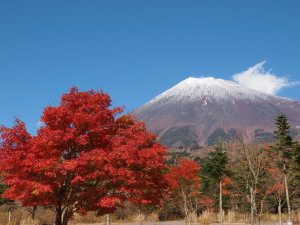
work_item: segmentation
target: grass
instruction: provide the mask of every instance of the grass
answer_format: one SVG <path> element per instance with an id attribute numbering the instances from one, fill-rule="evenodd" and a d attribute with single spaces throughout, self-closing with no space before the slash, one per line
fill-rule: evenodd
<path id="1" fill-rule="evenodd" d="M 50 224 L 54 224 L 54 213 L 53 209 L 49 208 L 38 208 L 35 219 L 32 219 L 30 214 L 25 208 L 21 207 L 1 206 L 0 209 L 0 225 L 29 225 Z M 158 222 L 159 214 L 155 213 L 145 214 L 141 212 L 135 211 L 131 209 L 132 210 L 121 214 L 121 211 L 111 215 L 110 218 L 112 223 L 133 222 L 137 223 L 152 222 Z M 210 211 L 203 211 L 200 215 L 192 214 L 190 217 L 194 224 L 204 225 L 208 225 L 214 223 L 218 223 L 218 213 Z M 87 224 L 91 223 L 106 224 L 106 216 L 97 217 L 94 212 L 90 212 L 83 216 L 76 214 L 69 224 Z M 244 214 L 236 212 L 232 210 L 224 213 L 224 223 L 241 223 L 250 224 L 250 218 L 249 214 Z M 279 215 L 275 214 L 266 213 L 261 215 L 261 222 L 265 223 L 278 224 L 278 216 Z M 293 225 L 300 225 L 300 210 L 292 212 L 292 217 Z M 285 222 L 287 221 L 287 215 L 283 213 L 282 217 L 282 221 Z M 9 220 L 9 213 L 10 215 L 10 223 Z"/>

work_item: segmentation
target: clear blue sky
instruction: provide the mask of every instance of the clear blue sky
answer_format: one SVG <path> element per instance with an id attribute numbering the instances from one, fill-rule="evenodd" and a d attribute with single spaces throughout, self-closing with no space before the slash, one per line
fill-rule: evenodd
<path id="1" fill-rule="evenodd" d="M 0 73 L 1 81 L 0 98 L 1 104 L 0 123 L 10 127 L 15 117 L 25 121 L 30 132 L 34 133 L 37 123 L 44 107 L 58 104 L 60 95 L 65 93 L 75 84 L 80 90 L 101 89 L 110 94 L 116 106 L 124 105 L 127 112 L 140 106 L 162 92 L 188 77 L 212 76 L 224 79 L 232 79 L 233 74 L 240 73 L 261 62 L 266 60 L 265 69 L 271 69 L 278 76 L 289 76 L 290 81 L 300 81 L 300 0 L 294 0 L 187 0 L 67 0 L 63 1 L 53 0 L 0 0 Z M 298 86 L 281 89 L 278 95 L 300 100 Z"/>

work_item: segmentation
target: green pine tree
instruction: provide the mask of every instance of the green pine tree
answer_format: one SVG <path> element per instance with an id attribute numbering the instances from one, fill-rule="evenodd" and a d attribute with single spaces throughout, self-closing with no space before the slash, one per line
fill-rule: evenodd
<path id="1" fill-rule="evenodd" d="M 203 180 L 206 181 L 206 186 L 214 185 L 218 185 L 219 187 L 219 202 L 220 220 L 220 224 L 222 225 L 223 224 L 223 220 L 222 216 L 223 212 L 223 205 L 222 198 L 223 200 L 222 191 L 222 179 L 229 175 L 231 173 L 230 172 L 227 167 L 229 160 L 229 159 L 228 155 L 226 151 L 223 147 L 221 143 L 217 143 L 214 149 L 214 151 L 210 152 L 206 158 L 204 159 L 203 170 L 207 178 Z"/>
<path id="2" fill-rule="evenodd" d="M 274 132 L 275 136 L 277 142 L 276 142 L 275 146 L 272 146 L 272 148 L 277 154 L 277 159 L 279 166 L 282 170 L 284 177 L 285 184 L 286 200 L 288 211 L 288 222 L 291 222 L 291 212 L 289 191 L 288 176 L 289 171 L 289 167 L 292 161 L 291 159 L 294 158 L 295 152 L 295 148 L 296 144 L 293 140 L 290 134 L 290 124 L 289 126 L 287 116 L 282 113 L 280 113 L 276 119 L 275 123 L 277 128 Z"/>
<path id="3" fill-rule="evenodd" d="M 228 162 L 229 162 L 229 158 L 227 152 L 223 147 L 221 143 L 217 143 L 214 149 L 214 151 L 210 152 L 204 161 L 203 169 L 206 172 L 207 176 L 218 181 L 218 182 L 225 176 L 230 172 L 227 168 Z"/>
<path id="4" fill-rule="evenodd" d="M 293 152 L 293 148 L 295 144 L 290 134 L 290 125 L 288 124 L 288 120 L 286 116 L 282 113 L 278 115 L 278 116 L 275 123 L 277 128 L 278 129 L 274 131 L 276 140 L 277 140 L 276 144 L 273 148 L 278 151 L 278 153 L 282 156 L 285 161 L 287 161 L 292 158 Z"/>

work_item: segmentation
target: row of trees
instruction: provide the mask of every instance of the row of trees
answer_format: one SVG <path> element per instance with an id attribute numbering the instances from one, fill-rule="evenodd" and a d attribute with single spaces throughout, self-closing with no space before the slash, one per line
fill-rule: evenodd
<path id="1" fill-rule="evenodd" d="M 251 224 L 259 223 L 261 215 L 265 212 L 277 213 L 279 224 L 282 224 L 282 209 L 286 210 L 288 217 L 287 222 L 291 223 L 291 213 L 292 209 L 299 209 L 300 192 L 299 188 L 300 182 L 299 175 L 300 163 L 299 159 L 300 155 L 300 145 L 292 140 L 289 130 L 289 126 L 285 115 L 280 114 L 276 120 L 277 130 L 274 132 L 277 142 L 272 145 L 251 145 L 251 136 L 243 135 L 238 138 L 238 144 L 230 146 L 233 149 L 225 149 L 220 142 L 215 147 L 206 157 L 199 160 L 199 164 L 195 165 L 191 160 L 189 168 L 194 168 L 194 177 L 190 178 L 192 171 L 185 168 L 186 161 L 179 160 L 178 165 L 172 165 L 170 172 L 175 177 L 182 179 L 179 186 L 182 193 L 181 200 L 188 221 L 190 221 L 187 214 L 193 212 L 198 214 L 207 209 L 212 210 L 219 208 L 219 214 L 220 224 L 223 224 L 223 207 L 227 210 L 231 209 L 245 213 L 250 212 L 250 216 Z M 186 196 L 190 196 L 189 203 L 189 208 L 186 207 Z M 180 196 L 178 192 L 175 196 Z M 181 172 L 177 172 L 180 168 Z M 184 194 L 182 190 L 186 190 Z"/>
<path id="2" fill-rule="evenodd" d="M 238 148 L 239 152 L 238 157 L 231 157 L 221 144 L 217 144 L 214 151 L 198 162 L 183 157 L 170 166 L 166 164 L 167 157 L 166 148 L 155 141 L 156 137 L 147 131 L 144 123 L 135 121 L 130 115 L 120 116 L 122 108 L 111 108 L 111 97 L 101 91 L 79 92 L 77 88 L 72 88 L 69 93 L 62 95 L 60 105 L 56 107 L 46 107 L 40 120 L 43 124 L 35 136 L 28 133 L 23 122 L 17 119 L 12 129 L 2 126 L 0 130 L 0 170 L 2 181 L 6 188 L 2 195 L 6 199 L 19 202 L 24 206 L 29 208 L 33 216 L 37 206 L 52 206 L 55 210 L 55 225 L 66 225 L 75 213 L 84 214 L 89 211 L 95 211 L 100 215 L 112 213 L 127 201 L 141 208 L 160 205 L 171 210 L 181 210 L 189 223 L 191 223 L 191 215 L 200 213 L 204 210 L 214 210 L 218 206 L 222 225 L 223 208 L 228 209 L 234 207 L 251 211 L 251 222 L 258 220 L 266 205 L 276 202 L 279 215 L 283 207 L 287 209 L 290 222 L 292 209 L 289 196 L 298 194 L 295 187 L 299 179 L 293 172 L 299 169 L 300 160 L 299 145 L 293 141 L 289 133 L 289 127 L 285 115 L 280 115 L 277 120 L 276 144 L 267 148 L 248 145 L 246 138 L 241 138 Z"/>

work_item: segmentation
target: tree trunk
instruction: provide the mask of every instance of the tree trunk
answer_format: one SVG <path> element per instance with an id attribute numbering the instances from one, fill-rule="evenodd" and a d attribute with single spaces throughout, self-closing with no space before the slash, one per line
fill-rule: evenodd
<path id="1" fill-rule="evenodd" d="M 9 209 L 8 214 L 8 222 L 10 225 L 11 221 L 11 209 Z"/>
<path id="2" fill-rule="evenodd" d="M 257 188 L 253 189 L 253 211 L 255 219 L 255 224 L 259 224 L 259 220 L 257 208 L 256 199 L 256 193 L 254 193 L 254 189 L 255 191 L 256 189 Z"/>
<path id="3" fill-rule="evenodd" d="M 55 225 L 67 225 L 69 221 L 73 214 L 73 212 L 72 208 L 67 207 L 64 209 L 60 208 L 62 207 L 58 207 L 56 208 Z"/>
<path id="4" fill-rule="evenodd" d="M 254 225 L 254 199 L 252 187 L 250 187 L 250 204 L 251 208 L 250 221 L 251 225 Z"/>
<path id="5" fill-rule="evenodd" d="M 56 210 L 55 221 L 55 225 L 62 225 L 62 211 L 61 207 L 57 207 Z"/>
<path id="6" fill-rule="evenodd" d="M 285 184 L 286 198 L 287 205 L 288 211 L 288 222 L 291 222 L 291 211 L 289 197 L 288 183 L 287 178 L 286 164 L 285 161 L 283 165 L 284 169 L 283 167 L 284 171 L 284 180 Z"/>
<path id="7" fill-rule="evenodd" d="M 37 208 L 37 206 L 33 206 L 31 209 L 31 207 L 27 208 L 27 209 L 30 214 L 32 219 L 36 218 L 35 217 L 35 215 Z"/>
<path id="8" fill-rule="evenodd" d="M 106 220 L 107 218 L 106 225 L 110 225 L 110 214 L 107 214 Z"/>
<path id="9" fill-rule="evenodd" d="M 73 215 L 73 211 L 72 207 L 67 207 L 64 212 L 63 218 L 62 225 L 67 225 L 68 223 L 68 222 L 72 216 Z"/>
<path id="10" fill-rule="evenodd" d="M 182 193 L 184 201 L 184 206 L 186 217 L 187 220 L 189 225 L 191 225 L 191 221 L 190 221 L 188 208 L 187 203 L 187 197 L 183 189 L 182 188 Z"/>
<path id="11" fill-rule="evenodd" d="M 260 220 L 258 215 L 257 212 L 255 217 L 256 219 L 256 224 L 260 224 Z"/>
<path id="12" fill-rule="evenodd" d="M 219 201 L 219 207 L 220 221 L 220 225 L 223 225 L 223 215 L 222 200 L 222 185 L 221 180 L 219 184 L 220 186 Z"/>
<path id="13" fill-rule="evenodd" d="M 259 218 L 257 208 L 256 199 L 256 195 L 255 190 L 256 192 L 256 186 L 250 188 L 251 194 L 251 224 L 259 224 Z"/>
<path id="14" fill-rule="evenodd" d="M 278 211 L 279 221 L 279 225 L 282 225 L 282 217 L 281 206 L 282 208 L 281 203 L 281 198 L 279 198 L 278 201 Z"/>

